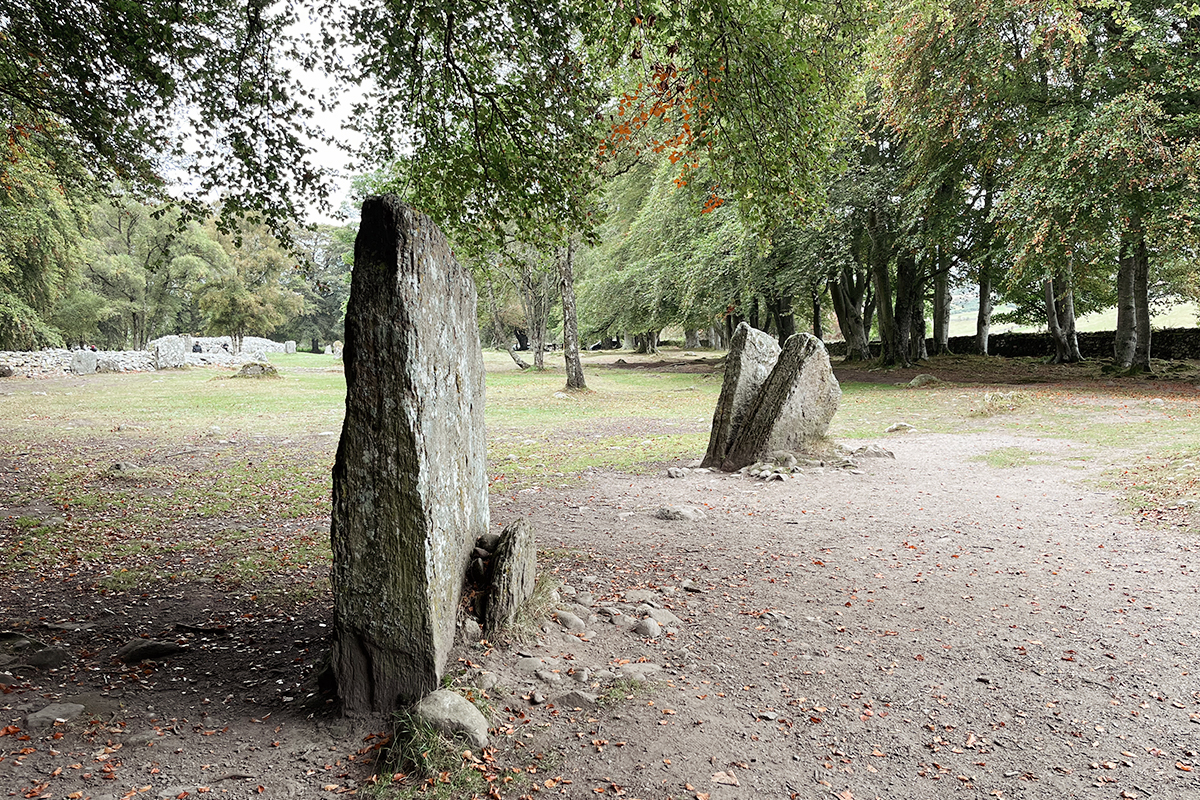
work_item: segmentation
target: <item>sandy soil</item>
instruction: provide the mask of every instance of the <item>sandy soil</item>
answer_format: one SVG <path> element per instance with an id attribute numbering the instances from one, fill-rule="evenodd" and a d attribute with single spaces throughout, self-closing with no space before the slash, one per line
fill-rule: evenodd
<path id="1" fill-rule="evenodd" d="M 544 567 L 563 583 L 562 607 L 583 619 L 585 630 L 572 635 L 551 618 L 534 639 L 501 647 L 464 641 L 452 666 L 458 685 L 488 684 L 495 744 L 481 763 L 502 797 L 749 798 L 1200 798 L 1200 682 L 1197 678 L 1200 617 L 1194 541 L 1172 530 L 1141 527 L 1096 480 L 1104 463 L 1054 459 L 1021 469 L 992 468 L 976 457 L 1029 440 L 987 433 L 912 433 L 879 438 L 896 458 L 867 460 L 861 470 L 815 469 L 782 484 L 694 471 L 680 479 L 597 473 L 578 488 L 529 490 L 493 498 L 493 521 L 530 518 L 545 552 Z M 20 665 L 22 635 L 65 652 L 58 668 L 18 669 L 0 701 L 0 795 L 31 798 L 224 797 L 315 798 L 368 790 L 387 721 L 343 719 L 316 687 L 315 674 L 327 647 L 328 602 L 266 612 L 248 596 L 207 584 L 161 586 L 147 592 L 100 597 L 84 564 L 13 575 L 0 588 L 0 618 L 12 635 L 0 645 Z M 128 667 L 111 658 L 119 646 L 139 636 L 182 642 L 185 652 Z M 33 730 L 26 717 L 53 702 L 79 702 L 86 711 L 68 722 Z M 632 632 L 633 624 L 655 608 L 679 617 L 658 637 Z M 660 506 L 702 508 L 705 519 L 664 521 L 652 515 Z M 1036 448 L 1069 454 L 1070 442 L 1041 440 Z M 15 547 L 16 530 L 4 528 L 3 547 Z"/>

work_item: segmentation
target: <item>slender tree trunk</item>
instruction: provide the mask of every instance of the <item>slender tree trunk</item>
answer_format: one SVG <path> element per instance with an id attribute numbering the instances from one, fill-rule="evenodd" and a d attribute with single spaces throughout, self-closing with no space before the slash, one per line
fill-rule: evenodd
<path id="1" fill-rule="evenodd" d="M 893 365 L 900 359 L 896 351 L 896 327 L 892 309 L 892 291 L 888 269 L 888 261 L 885 257 L 876 259 L 872 266 L 875 288 L 875 307 L 878 315 L 881 346 L 881 356 L 884 364 Z"/>
<path id="2" fill-rule="evenodd" d="M 486 296 L 494 341 L 495 346 L 508 349 L 509 343 L 509 337 L 500 317 L 499 306 L 495 296 L 494 281 L 490 274 L 485 277 Z"/>
<path id="3" fill-rule="evenodd" d="M 1043 283 L 1044 306 L 1046 314 L 1048 330 L 1054 346 L 1055 351 L 1052 362 L 1058 364 L 1069 362 L 1069 347 L 1058 316 L 1054 280 L 1048 277 Z"/>
<path id="4" fill-rule="evenodd" d="M 928 360 L 927 336 L 928 337 L 927 323 L 924 311 L 924 300 L 918 296 L 911 308 L 911 324 L 910 357 L 913 362 Z"/>
<path id="5" fill-rule="evenodd" d="M 1078 341 L 1073 294 L 1073 277 L 1070 270 L 1064 274 L 1060 272 L 1057 285 L 1062 288 L 1056 293 L 1055 300 L 1057 318 L 1065 340 L 1067 360 L 1070 363 L 1077 363 L 1083 360 Z"/>
<path id="6" fill-rule="evenodd" d="M 893 363 L 907 366 L 911 364 L 912 328 L 913 315 L 915 311 L 914 285 L 918 268 L 916 255 L 910 251 L 899 255 L 897 259 L 897 275 L 895 289 L 895 308 L 893 316 L 894 333 L 891 348 L 894 355 Z"/>
<path id="7" fill-rule="evenodd" d="M 570 235 L 560 262 L 560 290 L 562 299 L 563 315 L 564 353 L 567 389 L 576 390 L 583 390 L 587 388 L 581 362 L 577 324 L 576 299 L 574 287 L 573 268 L 577 245 L 577 239 Z"/>
<path id="8" fill-rule="evenodd" d="M 772 296 L 771 303 L 771 309 L 775 324 L 778 339 L 781 345 L 791 336 L 796 333 L 792 295 L 788 293 Z"/>
<path id="9" fill-rule="evenodd" d="M 985 356 L 989 354 L 990 326 L 994 307 L 992 261 L 993 228 L 990 218 L 993 203 L 992 190 L 992 170 L 986 167 L 983 171 L 983 228 L 984 232 L 983 241 L 984 250 L 979 272 L 979 300 L 975 342 L 978 353 Z"/>
<path id="10" fill-rule="evenodd" d="M 1137 342 L 1137 310 L 1134 296 L 1135 254 L 1135 243 L 1130 241 L 1128 237 L 1123 237 L 1117 279 L 1117 319 L 1114 343 L 1114 359 L 1118 370 L 1128 370 L 1133 366 Z"/>
<path id="11" fill-rule="evenodd" d="M 949 354 L 950 350 L 948 345 L 951 303 L 953 298 L 949 286 L 949 277 L 948 260 L 943 249 L 939 245 L 936 272 L 934 279 L 934 315 L 933 319 L 934 339 L 934 355 L 941 355 Z"/>
<path id="12" fill-rule="evenodd" d="M 1148 296 L 1148 283 L 1149 261 L 1144 229 L 1140 229 L 1134 248 L 1133 298 L 1136 311 L 1136 344 L 1132 368 L 1138 371 L 1151 372 L 1151 335 L 1150 312 Z"/>
<path id="13" fill-rule="evenodd" d="M 812 324 L 814 337 L 824 340 L 823 321 L 823 312 L 821 298 L 824 286 L 815 281 L 810 284 L 811 301 L 813 322 Z"/>

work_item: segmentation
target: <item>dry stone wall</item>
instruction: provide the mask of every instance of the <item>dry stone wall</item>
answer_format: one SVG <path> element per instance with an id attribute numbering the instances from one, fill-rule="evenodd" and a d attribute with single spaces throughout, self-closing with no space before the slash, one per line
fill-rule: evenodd
<path id="1" fill-rule="evenodd" d="M 244 337 L 241 352 L 234 354 L 230 337 L 204 337 L 170 336 L 152 340 L 146 350 L 99 351 L 50 348 L 38 351 L 0 351 L 0 373 L 6 367 L 11 369 L 11 377 L 42 378 L 116 372 L 143 372 L 187 366 L 216 366 L 233 368 L 249 362 L 264 360 L 267 353 L 286 352 L 286 344 L 257 337 Z M 200 352 L 194 352 L 193 347 L 200 344 Z"/>

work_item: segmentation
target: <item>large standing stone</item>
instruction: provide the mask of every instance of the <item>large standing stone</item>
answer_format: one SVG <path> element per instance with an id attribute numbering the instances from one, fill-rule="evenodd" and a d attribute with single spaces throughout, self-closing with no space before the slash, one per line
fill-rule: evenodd
<path id="1" fill-rule="evenodd" d="M 756 399 L 760 389 L 774 368 L 781 351 L 774 337 L 743 322 L 736 328 L 730 343 L 722 389 L 714 415 L 708 450 L 700 466 L 720 468 L 744 420 L 747 409 Z"/>
<path id="2" fill-rule="evenodd" d="M 726 471 L 737 470 L 775 451 L 802 452 L 810 444 L 824 436 L 837 409 L 841 392 L 822 341 L 811 334 L 799 333 L 788 338 L 771 373 L 750 405 L 721 466 Z"/>
<path id="3" fill-rule="evenodd" d="M 191 349 L 190 337 L 170 335 L 159 338 L 151 343 L 154 355 L 155 369 L 171 369 L 186 367 L 186 355 Z"/>
<path id="4" fill-rule="evenodd" d="M 490 635 L 511 625 L 522 605 L 532 596 L 536 582 L 536 542 L 532 526 L 525 519 L 519 519 L 505 528 L 493 559 L 485 616 L 485 629 Z"/>
<path id="5" fill-rule="evenodd" d="M 88 349 L 82 349 L 73 351 L 71 359 L 71 372 L 77 375 L 83 375 L 92 374 L 97 371 L 98 358 L 96 352 Z"/>
<path id="6" fill-rule="evenodd" d="M 476 319 L 476 292 L 468 272 L 456 262 L 446 241 L 432 221 L 388 195 L 364 201 L 346 320 L 345 370 L 347 387 L 346 414 L 334 468 L 332 525 L 334 617 L 332 667 L 346 712 L 390 711 L 437 688 L 455 632 L 456 610 L 472 544 L 489 528 L 485 455 L 483 365 Z"/>
<path id="7" fill-rule="evenodd" d="M 284 343 L 284 352 L 287 354 L 292 354 L 296 353 L 297 349 L 297 343 L 293 340 L 289 340 Z"/>

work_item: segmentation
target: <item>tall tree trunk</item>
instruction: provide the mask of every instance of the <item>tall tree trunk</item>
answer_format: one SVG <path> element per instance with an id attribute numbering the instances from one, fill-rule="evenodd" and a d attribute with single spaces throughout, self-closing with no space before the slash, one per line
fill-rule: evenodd
<path id="1" fill-rule="evenodd" d="M 691 328 L 685 329 L 685 341 L 684 345 L 685 349 L 692 350 L 698 349 L 700 346 L 700 333 L 697 329 Z"/>
<path id="2" fill-rule="evenodd" d="M 900 358 L 896 351 L 896 326 L 892 308 L 892 290 L 888 268 L 888 259 L 884 256 L 873 259 L 872 267 L 875 289 L 875 306 L 878 316 L 879 330 L 881 345 L 881 357 L 884 364 L 895 365 Z"/>
<path id="3" fill-rule="evenodd" d="M 977 353 L 985 356 L 989 354 L 990 327 L 994 305 L 993 290 L 993 263 L 992 250 L 994 231 L 990 218 L 993 202 L 992 170 L 989 166 L 983 169 L 983 258 L 979 270 L 979 300 L 975 342 Z"/>
<path id="4" fill-rule="evenodd" d="M 830 295 L 837 320 L 846 344 L 846 353 L 845 360 L 849 362 L 868 361 L 871 357 L 869 346 L 869 324 L 865 321 L 862 306 L 862 299 L 869 289 L 870 277 L 868 272 L 842 267 L 840 279 L 829 284 Z"/>
<path id="5" fill-rule="evenodd" d="M 989 349 L 990 327 L 994 304 L 991 268 L 991 258 L 988 254 L 980 267 L 979 280 L 979 301 L 976 324 L 975 346 L 978 353 L 982 355 L 989 355 Z"/>
<path id="6" fill-rule="evenodd" d="M 914 362 L 928 360 L 927 335 L 927 323 L 924 311 L 924 300 L 918 295 L 911 308 L 910 358 Z"/>
<path id="7" fill-rule="evenodd" d="M 1134 248 L 1133 298 L 1136 311 L 1136 347 L 1132 366 L 1136 371 L 1151 372 L 1151 335 L 1150 312 L 1148 296 L 1148 283 L 1149 261 L 1144 229 L 1140 228 Z"/>
<path id="8" fill-rule="evenodd" d="M 500 317 L 499 306 L 495 296 L 494 281 L 490 274 L 485 277 L 486 296 L 492 331 L 495 346 L 508 349 L 509 343 L 509 337 Z"/>
<path id="9" fill-rule="evenodd" d="M 577 238 L 570 235 L 559 263 L 560 269 L 560 288 L 563 312 L 564 352 L 567 390 L 583 390 L 587 388 L 581 362 L 577 324 L 576 299 L 574 287 L 573 268 L 577 245 Z"/>
<path id="10" fill-rule="evenodd" d="M 1069 362 L 1069 349 L 1066 338 L 1058 318 L 1055 287 L 1053 278 L 1046 278 L 1043 283 L 1043 296 L 1048 328 L 1055 350 L 1052 362 L 1058 364 Z"/>
<path id="11" fill-rule="evenodd" d="M 821 296 L 823 292 L 823 285 L 814 280 L 810 285 L 811 302 L 813 323 L 812 324 L 814 337 L 824 340 L 823 321 L 823 312 L 821 300 Z"/>
<path id="12" fill-rule="evenodd" d="M 1055 296 L 1056 315 L 1065 340 L 1067 360 L 1070 364 L 1084 360 L 1079 347 L 1076 325 L 1076 319 L 1073 295 L 1073 276 L 1071 271 L 1059 274 L 1057 281 L 1059 289 Z"/>
<path id="13" fill-rule="evenodd" d="M 796 333 L 793 305 L 793 296 L 789 293 L 782 293 L 771 297 L 771 310 L 775 323 L 778 339 L 781 345 L 791 336 Z"/>
<path id="14" fill-rule="evenodd" d="M 1117 280 L 1117 318 L 1114 345 L 1114 359 L 1118 370 L 1128 370 L 1133 366 L 1137 342 L 1137 309 L 1134 296 L 1136 245 L 1126 234 L 1122 239 Z"/>
<path id="15" fill-rule="evenodd" d="M 895 292 L 895 307 L 893 317 L 894 332 L 891 348 L 895 358 L 891 363 L 907 366 L 911 365 L 912 327 L 913 315 L 915 311 L 915 288 L 918 263 L 915 252 L 907 251 L 897 256 L 897 266 Z"/>
<path id="16" fill-rule="evenodd" d="M 948 344 L 951 302 L 952 298 L 949 286 L 949 268 L 948 259 L 943 248 L 939 246 L 934 283 L 934 315 L 933 319 L 934 339 L 934 355 L 947 355 L 950 351 Z"/>

